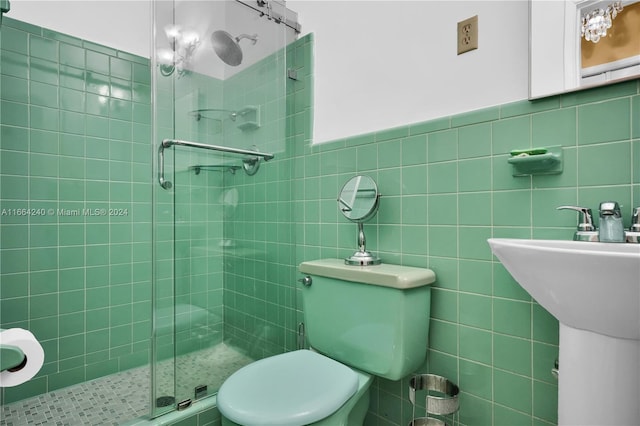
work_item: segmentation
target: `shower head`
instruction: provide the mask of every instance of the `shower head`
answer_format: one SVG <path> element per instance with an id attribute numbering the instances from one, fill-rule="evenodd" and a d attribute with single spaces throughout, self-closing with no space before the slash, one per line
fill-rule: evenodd
<path id="1" fill-rule="evenodd" d="M 238 37 L 234 37 L 224 30 L 219 30 L 212 33 L 211 38 L 212 45 L 215 52 L 222 61 L 231 66 L 237 66 L 241 64 L 243 57 L 242 49 L 239 44 L 239 41 L 244 38 L 251 40 L 254 45 L 257 41 L 257 34 L 252 35 L 242 34 Z"/>

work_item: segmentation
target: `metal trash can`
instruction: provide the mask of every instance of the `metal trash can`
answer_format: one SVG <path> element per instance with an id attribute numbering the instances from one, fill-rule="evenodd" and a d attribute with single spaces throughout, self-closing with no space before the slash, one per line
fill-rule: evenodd
<path id="1" fill-rule="evenodd" d="M 415 375 L 410 379 L 409 392 L 409 399 L 413 406 L 413 412 L 412 419 L 408 426 L 447 426 L 445 422 L 437 418 L 431 417 L 429 415 L 438 415 L 443 416 L 452 414 L 458 411 L 459 407 L 459 399 L 458 401 L 459 390 L 458 386 L 444 377 L 432 374 Z M 425 406 L 426 408 L 426 416 L 415 418 L 416 402 L 416 391 L 421 391 L 426 390 Z"/>
<path id="2" fill-rule="evenodd" d="M 445 422 L 439 419 L 431 417 L 421 417 L 419 418 L 414 418 L 410 423 L 409 421 L 409 426 L 447 426 Z"/>

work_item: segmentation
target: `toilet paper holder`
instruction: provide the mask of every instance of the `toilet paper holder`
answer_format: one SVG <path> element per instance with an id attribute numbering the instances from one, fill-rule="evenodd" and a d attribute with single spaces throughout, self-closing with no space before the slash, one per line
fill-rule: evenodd
<path id="1" fill-rule="evenodd" d="M 42 346 L 31 332 L 27 330 L 19 328 L 13 328 L 9 329 L 0 329 L 0 388 L 18 386 L 30 380 L 39 372 L 43 365 L 45 356 Z"/>
<path id="2" fill-rule="evenodd" d="M 23 351 L 18 347 L 11 345 L 4 345 L 0 344 L 0 371 L 4 371 L 6 370 L 12 372 L 18 371 L 24 367 L 27 362 L 27 358 Z"/>

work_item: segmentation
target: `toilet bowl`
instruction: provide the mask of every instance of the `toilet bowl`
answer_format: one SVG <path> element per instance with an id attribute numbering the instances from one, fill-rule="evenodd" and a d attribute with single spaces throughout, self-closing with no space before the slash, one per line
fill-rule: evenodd
<path id="1" fill-rule="evenodd" d="M 361 426 L 369 404 L 369 389 L 374 376 L 351 368 L 318 353 L 308 350 L 298 350 L 262 359 L 242 368 L 227 379 L 218 392 L 217 404 L 221 414 L 223 426 L 233 425 L 252 426 L 256 425 L 289 426 L 311 425 L 318 426 Z"/>
<path id="2" fill-rule="evenodd" d="M 361 266 L 346 266 L 343 260 L 326 259 L 301 263 L 299 271 L 307 275 L 302 290 L 305 325 L 312 350 L 303 349 L 269 357 L 255 362 L 237 371 L 224 382 L 217 394 L 217 404 L 222 417 L 222 425 L 263 426 L 362 426 L 369 405 L 369 388 L 375 376 L 398 381 L 424 363 L 427 348 L 430 307 L 430 284 L 435 281 L 435 274 L 428 269 L 391 265 Z"/>

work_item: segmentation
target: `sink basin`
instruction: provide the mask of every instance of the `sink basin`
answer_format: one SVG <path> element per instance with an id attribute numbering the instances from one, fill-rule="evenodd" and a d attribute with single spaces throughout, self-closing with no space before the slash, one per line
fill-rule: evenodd
<path id="1" fill-rule="evenodd" d="M 561 322 L 573 327 L 614 337 L 640 340 L 640 245 L 590 242 L 543 240 L 500 239 L 488 239 L 493 252 L 520 285 L 541 305 Z"/>
<path id="2" fill-rule="evenodd" d="M 538 303 L 560 321 L 558 404 L 558 425 L 640 425 L 640 307 L 640 245 L 636 244 L 545 240 L 499 239 L 488 239 L 493 252 L 515 279 Z"/>

